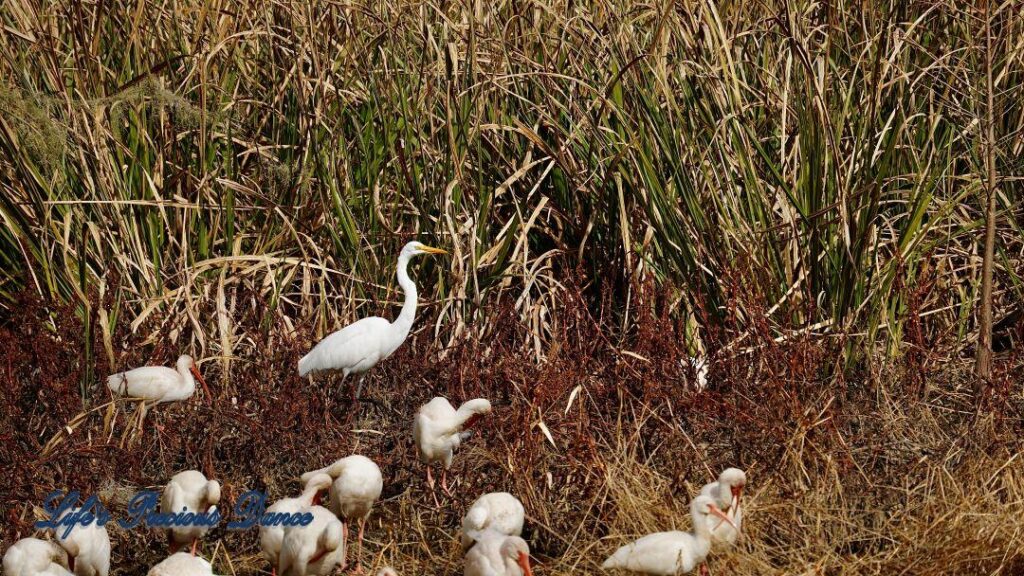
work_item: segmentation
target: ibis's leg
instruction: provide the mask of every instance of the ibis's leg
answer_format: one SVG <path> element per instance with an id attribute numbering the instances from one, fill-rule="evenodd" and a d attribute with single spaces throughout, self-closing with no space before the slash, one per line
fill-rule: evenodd
<path id="1" fill-rule="evenodd" d="M 342 524 L 343 538 L 343 554 L 341 564 L 342 569 L 346 569 L 347 565 L 348 545 L 347 541 L 348 529 L 348 522 L 343 520 Z"/>
<path id="2" fill-rule="evenodd" d="M 701 576 L 709 576 L 710 574 L 709 570 L 705 561 L 700 566 L 700 572 Z"/>
<path id="3" fill-rule="evenodd" d="M 441 486 L 443 491 L 450 497 L 455 497 L 452 491 L 449 487 L 447 483 L 447 469 L 443 469 L 441 479 Z"/>
<path id="4" fill-rule="evenodd" d="M 362 544 L 364 535 L 365 517 L 359 520 L 359 528 L 357 548 L 357 557 L 356 561 L 355 572 L 359 573 L 362 572 L 361 562 L 362 552 Z"/>
<path id="5" fill-rule="evenodd" d="M 359 379 L 356 388 L 355 396 L 355 400 L 361 400 L 361 396 L 363 388 L 365 378 L 367 377 L 365 372 Z"/>
<path id="6" fill-rule="evenodd" d="M 440 504 L 437 498 L 434 480 L 433 479 L 429 463 L 426 467 L 426 471 L 427 483 L 432 496 L 435 503 L 436 508 L 440 509 Z"/>
<path id="7" fill-rule="evenodd" d="M 191 555 L 194 556 L 196 555 L 198 539 L 193 539 L 192 544 L 191 551 Z"/>

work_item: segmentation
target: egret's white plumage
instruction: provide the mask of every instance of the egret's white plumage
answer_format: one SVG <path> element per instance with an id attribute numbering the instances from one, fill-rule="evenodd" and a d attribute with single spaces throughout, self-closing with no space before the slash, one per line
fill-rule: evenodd
<path id="1" fill-rule="evenodd" d="M 397 276 L 398 282 L 404 293 L 404 302 L 400 313 L 393 323 L 381 317 L 370 317 L 359 320 L 327 336 L 298 362 L 299 376 L 305 376 L 313 372 L 330 370 L 341 371 L 345 377 L 351 374 L 362 374 L 393 353 L 406 339 L 413 323 L 417 304 L 417 293 L 415 285 L 407 273 L 407 266 L 412 257 L 421 254 L 445 254 L 445 251 L 413 241 L 404 246 L 398 257 Z"/>
<path id="2" fill-rule="evenodd" d="M 179 473 L 172 477 L 164 489 L 160 504 L 160 511 L 166 513 L 170 512 L 179 513 L 185 511 L 197 514 L 212 514 L 216 509 L 216 505 L 220 499 L 220 485 L 218 481 L 208 479 L 203 473 L 196 470 L 187 470 Z M 208 531 L 209 527 L 195 525 L 186 527 L 174 527 L 168 530 L 172 553 L 182 545 L 191 542 L 193 555 L 198 540 Z"/>
<path id="3" fill-rule="evenodd" d="M 197 379 L 204 388 L 207 398 L 210 398 L 210 391 L 190 356 L 183 355 L 178 358 L 175 369 L 159 366 L 147 366 L 111 375 L 107 380 L 107 386 L 114 394 L 142 399 L 150 403 L 158 403 L 185 400 L 195 393 L 195 384 Z"/>
<path id="4" fill-rule="evenodd" d="M 481 535 L 480 540 L 466 553 L 463 576 L 532 576 L 529 561 L 529 546 L 523 539 L 517 536 L 509 536 L 492 531 L 487 531 Z"/>
<path id="5" fill-rule="evenodd" d="M 746 475 L 742 470 L 735 468 L 728 468 L 720 474 L 717 481 L 706 484 L 700 491 L 700 495 L 711 497 L 722 511 L 727 513 L 734 525 L 729 524 L 716 517 L 708 516 L 706 521 L 710 530 L 712 546 L 735 544 L 742 528 L 742 518 L 741 495 L 746 483 Z"/>
<path id="6" fill-rule="evenodd" d="M 428 403 L 420 407 L 416 414 L 413 426 L 413 436 L 421 460 L 426 464 L 427 482 L 433 489 L 433 481 L 430 466 L 436 462 L 442 462 L 444 466 L 442 474 L 442 488 L 448 493 L 446 477 L 452 462 L 455 451 L 463 441 L 469 438 L 472 433 L 465 429 L 470 426 L 483 414 L 491 411 L 491 403 L 485 399 L 475 399 L 465 402 L 456 410 L 446 398 L 435 397 Z"/>
<path id="7" fill-rule="evenodd" d="M 200 557 L 184 552 L 179 552 L 173 554 L 150 569 L 147 576 L 213 576 L 212 565 L 206 560 Z"/>
<path id="8" fill-rule="evenodd" d="M 111 542 L 105 526 L 100 526 L 94 521 L 87 525 L 75 524 L 68 533 L 64 527 L 57 528 L 54 532 L 57 542 L 68 553 L 68 566 L 76 576 L 108 576 L 110 564 L 111 550 Z M 78 512 L 79 508 L 71 508 L 58 518 L 63 519 L 66 515 Z"/>
<path id="9" fill-rule="evenodd" d="M 689 364 L 693 369 L 696 377 L 695 388 L 698 391 L 702 391 L 707 387 L 709 368 L 708 358 L 702 354 L 695 357 L 689 357 Z"/>
<path id="10" fill-rule="evenodd" d="M 463 550 L 468 549 L 486 531 L 492 531 L 509 536 L 521 536 L 525 518 L 524 506 L 516 497 L 506 492 L 493 492 L 481 496 L 472 504 L 463 518 L 461 539 Z"/>
<path id="11" fill-rule="evenodd" d="M 280 499 L 266 509 L 264 513 L 294 514 L 312 506 L 319 505 L 320 495 L 331 487 L 332 477 L 325 473 L 314 473 L 306 479 L 304 490 L 299 497 Z M 261 548 L 265 557 L 272 566 L 272 570 L 275 574 L 280 564 L 280 555 L 284 538 L 284 527 L 277 525 L 260 525 L 259 532 Z"/>
<path id="12" fill-rule="evenodd" d="M 710 549 L 710 532 L 707 521 L 709 514 L 729 521 L 726 515 L 717 506 L 710 496 L 699 496 L 691 502 L 691 516 L 694 527 L 694 532 L 673 531 L 650 534 L 621 547 L 602 564 L 603 569 L 617 568 L 659 576 L 673 576 L 690 572 L 703 563 Z"/>
<path id="13" fill-rule="evenodd" d="M 280 576 L 323 576 L 331 573 L 336 566 L 343 566 L 345 562 L 345 548 L 342 522 L 329 510 L 320 506 L 313 506 L 302 510 L 313 515 L 313 521 L 305 526 L 286 527 L 280 558 Z"/>
<path id="14" fill-rule="evenodd" d="M 49 576 L 66 576 L 71 574 L 68 570 L 68 560 L 66 552 L 56 543 L 35 538 L 23 538 L 12 545 L 6 550 L 2 560 L 3 572 L 6 576 L 38 576 L 42 574 Z"/>
<path id="15" fill-rule="evenodd" d="M 304 474 L 302 480 L 306 480 L 316 474 L 325 473 L 334 479 L 330 492 L 329 506 L 331 511 L 348 522 L 357 521 L 359 525 L 358 542 L 359 552 L 361 553 L 365 522 L 374 504 L 381 494 L 383 487 L 383 478 L 379 467 L 370 459 L 361 455 L 352 455 L 340 459 L 327 467 Z M 357 565 L 361 554 L 357 554 Z"/>

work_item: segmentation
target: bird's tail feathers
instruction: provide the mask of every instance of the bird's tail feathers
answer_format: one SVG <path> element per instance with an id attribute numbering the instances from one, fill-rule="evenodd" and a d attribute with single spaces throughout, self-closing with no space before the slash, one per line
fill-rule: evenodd
<path id="1" fill-rule="evenodd" d="M 605 560 L 603 564 L 601 565 L 602 569 L 622 568 L 626 568 L 626 562 L 629 551 L 629 546 L 623 546 Z"/>
<path id="2" fill-rule="evenodd" d="M 298 370 L 300 377 L 304 377 L 314 370 L 314 360 L 312 357 L 313 353 L 312 351 L 299 360 L 298 365 Z"/>
<path id="3" fill-rule="evenodd" d="M 126 394 L 127 380 L 122 372 L 108 377 L 107 382 L 107 387 L 114 393 L 122 395 Z"/>

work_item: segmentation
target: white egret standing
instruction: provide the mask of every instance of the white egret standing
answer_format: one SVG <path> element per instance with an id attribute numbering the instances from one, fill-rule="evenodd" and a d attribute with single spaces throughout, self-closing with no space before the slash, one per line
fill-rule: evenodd
<path id="1" fill-rule="evenodd" d="M 493 531 L 509 536 L 521 536 L 525 518 L 524 508 L 521 502 L 514 496 L 506 492 L 495 492 L 482 495 L 472 504 L 463 518 L 461 539 L 463 550 L 467 550 L 480 536 L 484 531 Z"/>
<path id="2" fill-rule="evenodd" d="M 291 514 L 297 513 L 308 507 L 319 505 L 321 494 L 330 488 L 333 480 L 327 473 L 314 473 L 306 478 L 304 491 L 299 497 L 281 499 L 266 509 L 264 513 Z M 284 536 L 284 527 L 277 525 L 261 525 L 259 529 L 260 544 L 264 555 L 272 566 L 272 574 L 276 574 L 280 561 L 280 557 Z"/>
<path id="3" fill-rule="evenodd" d="M 208 402 L 211 397 L 209 389 L 190 356 L 184 354 L 178 358 L 175 369 L 159 366 L 146 366 L 111 375 L 107 380 L 107 386 L 115 394 L 141 399 L 148 403 L 158 403 L 178 401 L 190 398 L 194 394 L 196 379 L 203 386 Z"/>
<path id="4" fill-rule="evenodd" d="M 507 536 L 493 531 L 489 531 L 482 534 L 480 540 L 466 553 L 463 576 L 532 576 L 529 560 L 529 546 L 523 539 L 517 536 Z"/>
<path id="5" fill-rule="evenodd" d="M 213 514 L 220 499 L 220 484 L 215 480 L 208 480 L 204 474 L 195 470 L 188 470 L 177 474 L 171 478 L 163 492 L 160 504 L 160 512 L 180 514 L 184 511 L 196 514 Z M 168 535 L 172 552 L 176 552 L 181 545 L 191 542 L 191 554 L 195 556 L 198 540 L 209 531 L 209 527 L 193 525 L 186 527 L 174 527 L 169 529 Z"/>
<path id="6" fill-rule="evenodd" d="M 360 570 L 361 552 L 365 523 L 374 504 L 382 492 L 383 480 L 380 468 L 370 459 L 361 455 L 352 455 L 341 459 L 322 469 L 306 473 L 302 477 L 303 482 L 316 474 L 325 473 L 334 479 L 330 492 L 329 509 L 348 523 L 356 520 L 359 525 L 356 561 L 356 570 Z M 347 525 L 344 536 L 347 545 Z"/>
<path id="7" fill-rule="evenodd" d="M 153 567 L 148 571 L 147 576 L 213 576 L 212 565 L 206 560 L 200 557 L 184 552 L 179 552 L 173 554 Z"/>
<path id="8" fill-rule="evenodd" d="M 4 574 L 8 576 L 37 576 L 41 574 L 52 575 L 69 575 L 67 555 L 63 549 L 55 543 L 35 538 L 23 538 L 10 546 L 5 552 L 2 563 Z"/>
<path id="9" fill-rule="evenodd" d="M 397 274 L 398 282 L 404 293 L 404 302 L 400 313 L 393 323 L 376 316 L 359 320 L 327 336 L 298 362 L 299 376 L 305 376 L 313 372 L 331 370 L 342 371 L 344 378 L 351 374 L 362 374 L 357 384 L 356 397 L 360 396 L 366 371 L 391 355 L 406 339 L 413 323 L 417 304 L 417 290 L 406 270 L 411 257 L 421 254 L 447 254 L 444 250 L 427 246 L 417 241 L 411 241 L 404 246 L 398 257 Z"/>
<path id="10" fill-rule="evenodd" d="M 712 546 L 731 545 L 737 541 L 742 525 L 741 495 L 746 483 L 746 475 L 742 470 L 735 468 L 729 468 L 720 473 L 717 481 L 705 485 L 700 491 L 700 495 L 712 497 L 719 508 L 726 513 L 732 521 L 731 525 L 717 518 L 707 517 L 707 521 L 711 536 Z"/>
<path id="11" fill-rule="evenodd" d="M 342 522 L 327 509 L 320 506 L 312 506 L 302 511 L 313 515 L 313 521 L 305 526 L 294 526 L 286 527 L 280 558 L 280 576 L 325 576 L 332 573 L 336 566 L 345 566 L 345 547 Z"/>
<path id="12" fill-rule="evenodd" d="M 54 530 L 57 542 L 68 553 L 68 565 L 71 571 L 77 576 L 108 576 L 110 564 L 111 550 L 111 542 L 105 526 L 100 526 L 94 521 L 87 525 L 75 524 L 66 535 L 66 527 L 59 527 Z M 59 519 L 78 512 L 79 508 L 72 508 L 65 512 Z"/>
<path id="13" fill-rule="evenodd" d="M 444 466 L 442 473 L 442 488 L 447 494 L 452 495 L 447 486 L 447 471 L 452 463 L 454 452 L 464 440 L 468 439 L 471 433 L 465 430 L 484 414 L 490 412 L 492 406 L 488 400 L 480 398 L 467 401 L 456 410 L 445 398 L 435 397 L 417 411 L 413 427 L 413 436 L 421 459 L 426 465 L 426 476 L 428 485 L 433 492 L 434 484 L 431 472 L 431 465 L 436 462 L 442 462 Z M 435 495 L 435 504 L 439 505 Z"/>
<path id="14" fill-rule="evenodd" d="M 714 515 L 731 524 L 731 520 L 718 507 L 710 496 L 699 496 L 691 502 L 690 509 L 694 528 L 693 532 L 671 531 L 650 534 L 621 547 L 602 564 L 603 569 L 617 568 L 659 576 L 672 576 L 690 572 L 696 567 L 703 564 L 710 549 L 710 530 L 707 522 L 709 515 Z"/>

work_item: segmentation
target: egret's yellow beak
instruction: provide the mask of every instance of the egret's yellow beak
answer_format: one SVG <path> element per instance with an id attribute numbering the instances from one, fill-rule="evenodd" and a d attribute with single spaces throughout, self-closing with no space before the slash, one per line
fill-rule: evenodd
<path id="1" fill-rule="evenodd" d="M 448 252 L 442 249 L 431 247 L 423 244 L 420 248 L 421 252 L 432 254 L 448 254 Z"/>

